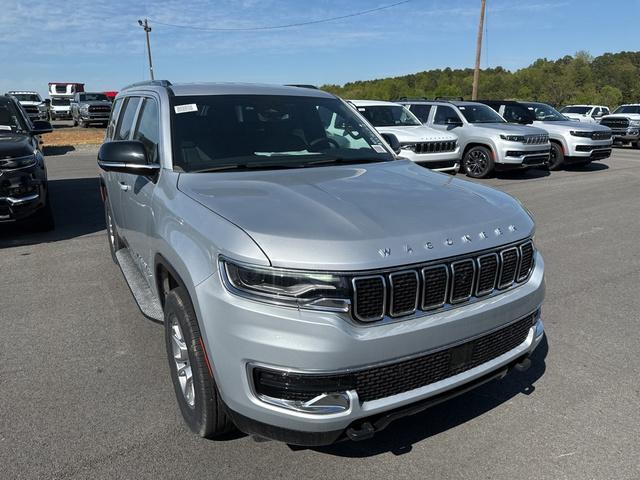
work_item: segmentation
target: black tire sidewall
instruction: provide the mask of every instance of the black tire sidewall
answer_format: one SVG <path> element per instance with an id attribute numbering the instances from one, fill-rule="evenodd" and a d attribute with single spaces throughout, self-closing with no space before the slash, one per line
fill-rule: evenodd
<path id="1" fill-rule="evenodd" d="M 117 228 L 114 222 L 113 217 L 109 203 L 109 199 L 107 197 L 105 200 L 105 221 L 107 233 L 107 240 L 113 261 L 116 263 L 118 263 L 116 252 L 122 248 L 122 244 L 117 231 Z M 112 244 L 111 237 L 112 232 L 114 239 Z M 113 231 L 110 233 L 110 224 Z M 109 217 L 111 218 L 111 222 L 109 222 Z"/>
<path id="2" fill-rule="evenodd" d="M 494 162 L 493 158 L 492 153 L 488 148 L 481 146 L 476 146 L 469 149 L 464 156 L 462 163 L 462 168 L 467 176 L 471 178 L 486 178 L 493 172 L 494 168 Z M 479 175 L 471 174 L 467 168 L 467 158 L 475 151 L 482 151 L 486 155 L 488 159 L 487 166 L 483 172 Z"/>
<path id="3" fill-rule="evenodd" d="M 564 162 L 564 154 L 561 146 L 556 143 L 551 142 L 551 151 L 555 152 L 556 158 L 555 162 L 552 164 L 550 159 L 548 166 L 549 170 L 553 171 L 558 170 L 563 166 Z"/>
<path id="4" fill-rule="evenodd" d="M 184 420 L 192 431 L 202 437 L 211 438 L 229 431 L 232 425 L 226 414 L 207 364 L 200 331 L 194 310 L 186 290 L 182 287 L 177 287 L 169 292 L 165 299 L 164 311 L 165 341 L 171 378 L 174 388 L 176 398 Z M 193 407 L 189 406 L 184 397 L 178 380 L 171 342 L 171 327 L 174 317 L 180 326 L 186 344 L 193 375 L 195 400 Z"/>

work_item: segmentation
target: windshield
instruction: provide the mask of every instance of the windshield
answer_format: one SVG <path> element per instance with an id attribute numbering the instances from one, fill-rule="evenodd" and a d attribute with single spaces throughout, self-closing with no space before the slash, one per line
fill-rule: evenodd
<path id="1" fill-rule="evenodd" d="M 419 126 L 423 124 L 406 108 L 400 105 L 378 105 L 374 106 L 357 106 L 358 111 L 373 125 L 377 127 L 406 126 Z"/>
<path id="2" fill-rule="evenodd" d="M 525 104 L 534 114 L 536 120 L 541 121 L 565 121 L 569 119 L 563 115 L 552 107 L 546 104 L 534 103 Z"/>
<path id="3" fill-rule="evenodd" d="M 334 98 L 266 95 L 219 95 L 215 96 L 180 96 L 172 98 L 172 121 L 174 165 L 176 169 L 187 172 L 241 168 L 294 168 L 313 165 L 343 162 L 360 162 L 393 160 L 394 156 L 384 147 L 382 142 L 357 114 L 340 100 Z"/>
<path id="4" fill-rule="evenodd" d="M 625 105 L 617 108 L 613 113 L 616 114 L 623 113 L 640 114 L 640 105 Z"/>
<path id="5" fill-rule="evenodd" d="M 24 132 L 28 130 L 27 122 L 20 111 L 12 101 L 4 99 L 0 99 L 0 134 L 14 132 Z"/>
<path id="6" fill-rule="evenodd" d="M 106 95 L 101 93 L 82 93 L 84 94 L 80 94 L 80 101 L 107 101 L 108 99 Z"/>
<path id="7" fill-rule="evenodd" d="M 591 107 L 585 106 L 568 106 L 561 109 L 559 113 L 579 114 L 586 115 L 591 109 Z"/>
<path id="8" fill-rule="evenodd" d="M 491 108 L 485 105 L 478 104 L 476 105 L 458 105 L 458 108 L 464 116 L 467 121 L 474 124 L 479 123 L 505 123 L 505 120 L 496 112 Z"/>
<path id="9" fill-rule="evenodd" d="M 51 105 L 60 106 L 69 106 L 70 104 L 70 99 L 62 99 L 55 98 L 51 99 Z"/>
<path id="10" fill-rule="evenodd" d="M 17 99 L 17 100 L 21 102 L 43 102 L 38 94 L 27 94 L 15 93 L 10 95 Z"/>

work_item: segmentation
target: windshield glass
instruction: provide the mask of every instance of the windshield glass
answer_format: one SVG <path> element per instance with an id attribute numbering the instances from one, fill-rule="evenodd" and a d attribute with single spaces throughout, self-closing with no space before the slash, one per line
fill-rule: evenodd
<path id="1" fill-rule="evenodd" d="M 0 99 L 0 135 L 4 133 L 19 132 L 23 132 L 28 130 L 27 123 L 21 112 L 12 101 L 4 99 Z"/>
<path id="2" fill-rule="evenodd" d="M 106 95 L 101 93 L 82 93 L 84 94 L 80 94 L 80 101 L 107 101 L 108 99 Z"/>
<path id="3" fill-rule="evenodd" d="M 10 94 L 20 102 L 40 102 L 42 101 L 39 95 L 37 94 L 29 94 L 13 93 L 15 94 Z"/>
<path id="4" fill-rule="evenodd" d="M 640 114 L 640 105 L 626 105 L 618 107 L 613 113 L 615 114 L 624 113 Z"/>
<path id="5" fill-rule="evenodd" d="M 527 106 L 535 115 L 536 120 L 541 121 L 565 121 L 570 120 L 552 107 L 546 104 L 534 103 L 527 104 Z"/>
<path id="6" fill-rule="evenodd" d="M 591 109 L 591 107 L 581 106 L 568 106 L 561 109 L 560 113 L 566 114 L 564 113 L 577 114 L 582 114 L 584 115 L 588 113 Z"/>
<path id="7" fill-rule="evenodd" d="M 423 124 L 406 108 L 400 105 L 377 105 L 375 106 L 357 106 L 358 111 L 373 125 L 377 127 L 404 126 L 418 126 Z"/>
<path id="8" fill-rule="evenodd" d="M 70 104 L 70 99 L 64 99 L 55 98 L 51 99 L 51 105 L 60 106 L 69 106 Z"/>
<path id="9" fill-rule="evenodd" d="M 190 172 L 236 168 L 294 168 L 318 164 L 327 164 L 347 161 L 354 163 L 360 162 L 393 160 L 394 156 L 383 146 L 382 142 L 357 114 L 340 100 L 334 98 L 266 95 L 218 95 L 214 96 L 180 96 L 172 98 L 172 125 L 174 166 L 178 170 Z"/>
<path id="10" fill-rule="evenodd" d="M 470 123 L 505 123 L 505 120 L 496 112 L 491 108 L 485 105 L 478 104 L 476 105 L 458 105 L 458 108 L 464 116 L 466 120 Z"/>

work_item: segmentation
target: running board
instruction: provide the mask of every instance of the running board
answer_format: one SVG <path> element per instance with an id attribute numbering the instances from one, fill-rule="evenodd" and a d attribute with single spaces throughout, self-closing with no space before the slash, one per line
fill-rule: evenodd
<path id="1" fill-rule="evenodd" d="M 164 317 L 162 307 L 160 301 L 149 286 L 145 279 L 136 266 L 127 248 L 122 248 L 115 253 L 121 270 L 130 289 L 143 315 L 153 320 L 160 322 L 164 322 Z"/>

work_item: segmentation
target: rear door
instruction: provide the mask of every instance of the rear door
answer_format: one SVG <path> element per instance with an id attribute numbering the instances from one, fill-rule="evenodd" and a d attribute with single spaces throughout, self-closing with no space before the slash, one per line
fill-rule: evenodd
<path id="1" fill-rule="evenodd" d="M 121 184 L 127 187 L 123 191 L 123 216 L 129 250 L 139 269 L 144 275 L 149 283 L 152 279 L 151 241 L 153 224 L 152 200 L 157 178 L 153 176 L 137 175 L 124 172 L 121 176 Z M 144 145 L 147 155 L 148 164 L 160 164 L 159 146 L 160 142 L 159 105 L 156 98 L 144 96 L 140 100 L 137 116 L 129 139 L 140 142 Z"/>

